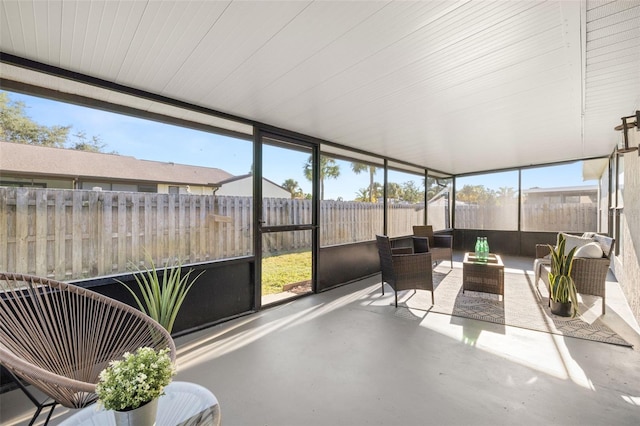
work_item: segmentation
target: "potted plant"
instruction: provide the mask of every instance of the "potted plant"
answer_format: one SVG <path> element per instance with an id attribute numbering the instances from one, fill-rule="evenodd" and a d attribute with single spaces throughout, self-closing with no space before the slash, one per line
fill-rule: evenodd
<path id="1" fill-rule="evenodd" d="M 150 347 L 141 347 L 134 353 L 125 353 L 122 360 L 113 360 L 100 374 L 96 390 L 98 397 L 98 403 L 108 410 L 113 410 L 117 425 L 148 425 L 155 424 L 155 418 L 157 410 L 157 399 L 164 394 L 164 387 L 170 383 L 175 373 L 175 368 L 170 358 L 168 348 L 158 351 Z"/>
<path id="2" fill-rule="evenodd" d="M 578 302 L 576 286 L 571 275 L 574 254 L 577 248 L 572 248 L 567 255 L 564 254 L 566 242 L 564 236 L 560 235 L 558 246 L 555 248 L 549 245 L 551 256 L 551 270 L 549 273 L 549 284 L 551 312 L 557 315 L 575 317 L 578 313 Z"/>
<path id="3" fill-rule="evenodd" d="M 196 281 L 205 271 L 201 272 L 190 281 L 189 279 L 194 270 L 192 269 L 182 276 L 182 266 L 179 261 L 171 265 L 165 264 L 165 270 L 160 278 L 153 260 L 148 254 L 147 261 L 151 267 L 147 268 L 137 268 L 137 273 L 133 275 L 141 293 L 141 300 L 130 287 L 121 281 L 116 279 L 116 281 L 124 285 L 133 296 L 140 309 L 163 326 L 170 334 L 178 312 L 188 292 Z"/>

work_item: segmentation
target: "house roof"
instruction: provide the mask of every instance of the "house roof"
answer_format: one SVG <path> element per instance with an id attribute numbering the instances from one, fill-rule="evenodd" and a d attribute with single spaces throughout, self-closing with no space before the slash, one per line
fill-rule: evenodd
<path id="1" fill-rule="evenodd" d="M 584 186 L 558 187 L 548 188 L 537 188 L 524 189 L 522 190 L 523 194 L 549 194 L 553 193 L 570 194 L 582 193 L 587 194 L 595 193 L 598 189 L 598 185 L 586 185 Z"/>
<path id="2" fill-rule="evenodd" d="M 218 181 L 219 185 L 222 185 L 228 183 L 246 179 L 252 177 L 252 174 L 248 174 L 233 176 L 232 176 L 219 182 Z"/>
<path id="3" fill-rule="evenodd" d="M 38 146 L 6 142 L 0 142 L 0 174 L 9 173 L 17 175 L 74 178 L 86 180 L 113 180 L 162 183 L 215 186 L 221 181 L 234 176 L 224 170 L 213 168 L 137 159 L 133 157 L 110 154 Z"/>
<path id="4" fill-rule="evenodd" d="M 229 183 L 246 179 L 251 179 L 253 175 L 250 173 L 247 174 L 234 176 L 218 182 L 219 185 L 221 186 L 225 184 Z M 273 185 L 281 188 L 286 191 L 288 191 L 283 186 L 276 183 L 268 179 L 263 177 L 263 182 L 265 181 Z"/>

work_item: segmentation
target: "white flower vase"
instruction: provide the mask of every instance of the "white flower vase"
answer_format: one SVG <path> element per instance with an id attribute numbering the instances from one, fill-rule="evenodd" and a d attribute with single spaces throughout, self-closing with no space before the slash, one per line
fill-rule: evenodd
<path id="1" fill-rule="evenodd" d="M 114 411 L 114 415 L 117 426 L 154 426 L 156 422 L 157 409 L 158 405 L 158 398 L 157 398 L 135 409 L 127 411 Z"/>

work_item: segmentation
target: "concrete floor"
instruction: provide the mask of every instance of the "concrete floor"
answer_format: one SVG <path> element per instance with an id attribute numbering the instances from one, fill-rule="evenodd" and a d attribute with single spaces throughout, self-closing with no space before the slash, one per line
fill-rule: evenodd
<path id="1" fill-rule="evenodd" d="M 220 402 L 224 425 L 518 425 L 640 425 L 640 329 L 631 315 L 617 283 L 609 281 L 606 320 L 609 326 L 634 345 L 633 349 L 483 322 L 391 306 L 392 293 L 381 296 L 378 276 L 320 294 L 308 296 L 177 339 L 179 355 L 177 380 L 196 382 L 212 390 Z M 3 425 L 18 424 L 32 412 L 23 395 L 11 392 L 0 397 L 0 420 Z M 528 270 L 532 277 L 531 259 L 506 258 L 506 269 Z M 57 408 L 51 425 L 68 416 L 66 408 Z M 454 267 L 461 267 L 459 254 Z"/>

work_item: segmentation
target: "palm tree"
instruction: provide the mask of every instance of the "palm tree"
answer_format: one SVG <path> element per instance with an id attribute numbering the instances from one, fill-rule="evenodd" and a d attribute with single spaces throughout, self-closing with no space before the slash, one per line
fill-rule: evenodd
<path id="1" fill-rule="evenodd" d="M 352 171 L 357 174 L 359 174 L 367 170 L 368 170 L 370 178 L 368 191 L 369 197 L 369 202 L 374 202 L 374 177 L 376 173 L 377 169 L 375 166 L 364 164 L 365 163 L 352 162 L 351 165 Z"/>
<path id="2" fill-rule="evenodd" d="M 402 188 L 399 183 L 389 182 L 387 185 L 387 199 L 391 200 L 400 201 L 402 198 Z"/>
<path id="3" fill-rule="evenodd" d="M 383 198 L 383 185 L 377 182 L 374 182 L 373 185 L 372 190 L 373 195 L 371 198 L 373 203 L 377 201 L 377 199 Z"/>
<path id="4" fill-rule="evenodd" d="M 300 191 L 299 187 L 299 183 L 296 180 L 292 179 L 287 179 L 281 186 L 290 192 L 291 196 L 293 200 Z"/>
<path id="5" fill-rule="evenodd" d="M 500 187 L 496 194 L 498 197 L 503 198 L 513 198 L 516 196 L 516 192 L 514 188 L 510 187 Z"/>
<path id="6" fill-rule="evenodd" d="M 495 193 L 497 198 L 496 203 L 499 205 L 508 205 L 513 202 L 517 199 L 517 193 L 514 188 L 510 187 L 500 187 Z"/>
<path id="7" fill-rule="evenodd" d="M 320 155 L 320 200 L 324 200 L 324 180 L 327 178 L 336 179 L 340 174 L 339 165 L 337 165 L 335 160 L 325 156 Z M 312 156 L 310 156 L 307 162 L 304 166 L 304 175 L 309 181 L 313 181 L 312 170 L 313 172 Z"/>
<path id="8" fill-rule="evenodd" d="M 356 194 L 355 201 L 363 202 L 371 200 L 370 199 L 369 194 L 369 190 L 366 188 L 360 188 L 357 192 Z"/>

